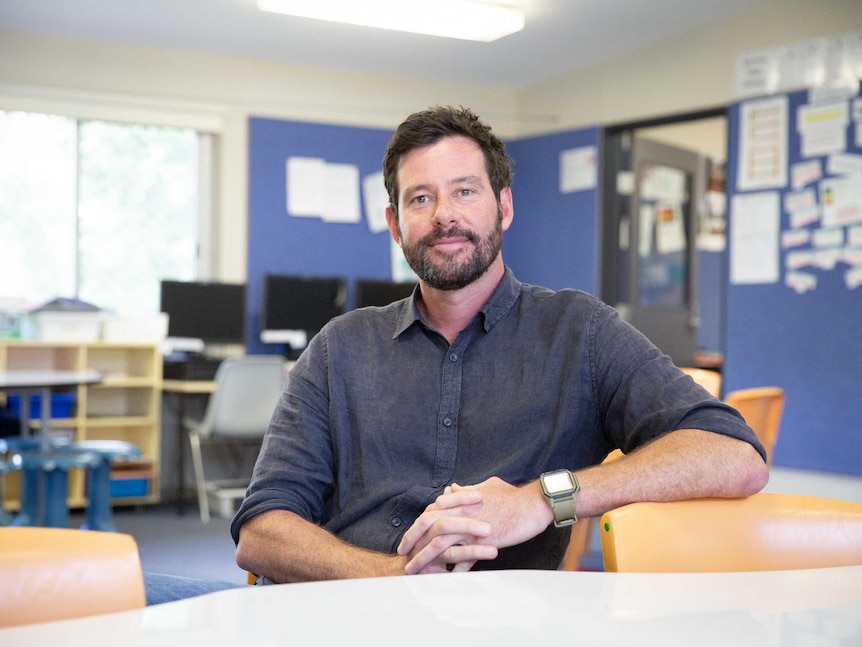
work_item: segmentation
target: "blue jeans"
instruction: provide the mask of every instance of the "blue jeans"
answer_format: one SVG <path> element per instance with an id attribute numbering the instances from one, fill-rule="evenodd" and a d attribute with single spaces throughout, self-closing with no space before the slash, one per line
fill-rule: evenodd
<path id="1" fill-rule="evenodd" d="M 171 575 L 151 573 L 143 573 L 147 605 L 159 604 L 206 594 L 217 591 L 240 587 L 244 585 L 222 581 L 197 579 Z"/>

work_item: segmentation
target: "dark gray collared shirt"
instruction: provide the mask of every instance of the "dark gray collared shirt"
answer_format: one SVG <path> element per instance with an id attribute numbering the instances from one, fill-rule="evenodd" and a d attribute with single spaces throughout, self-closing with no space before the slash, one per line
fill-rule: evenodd
<path id="1" fill-rule="evenodd" d="M 712 398 L 604 302 L 577 290 L 554 291 L 518 282 L 508 268 L 493 296 L 452 344 L 424 323 L 414 304 L 419 294 L 385 307 L 356 310 L 334 319 L 316 336 L 291 371 L 286 389 L 277 405 L 245 499 L 230 527 L 236 542 L 241 525 L 253 516 L 274 509 L 288 510 L 321 525 L 351 544 L 393 554 L 404 532 L 449 483 L 476 484 L 494 475 L 516 486 L 531 481 L 545 471 L 563 468 L 576 470 L 601 462 L 613 448 L 629 451 L 669 431 L 684 428 L 704 429 L 746 440 L 765 453 L 738 413 Z M 523 545 L 501 550 L 498 559 L 478 567 L 557 568 L 565 550 L 570 532 L 551 529 Z"/>

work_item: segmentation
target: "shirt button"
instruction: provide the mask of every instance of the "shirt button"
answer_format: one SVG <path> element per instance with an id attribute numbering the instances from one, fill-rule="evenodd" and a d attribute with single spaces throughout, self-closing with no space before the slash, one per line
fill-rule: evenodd
<path id="1" fill-rule="evenodd" d="M 445 427 L 451 427 L 453 423 L 452 419 L 448 416 L 443 418 L 442 422 Z"/>
<path id="2" fill-rule="evenodd" d="M 450 361 L 454 363 L 458 361 L 459 357 L 457 353 L 453 352 L 451 353 L 450 353 L 448 357 Z"/>
<path id="3" fill-rule="evenodd" d="M 401 524 L 402 526 L 402 520 L 398 517 L 391 517 L 390 522 L 393 527 L 400 527 Z"/>

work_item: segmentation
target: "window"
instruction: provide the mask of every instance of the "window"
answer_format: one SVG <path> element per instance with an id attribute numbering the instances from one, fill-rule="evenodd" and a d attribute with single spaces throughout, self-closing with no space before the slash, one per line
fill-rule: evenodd
<path id="1" fill-rule="evenodd" d="M 198 278 L 198 231 L 201 173 L 209 174 L 209 162 L 200 155 L 202 135 L 192 129 L 86 120 L 34 113 L 0 112 L 0 297 L 19 298 L 31 308 L 57 297 L 75 297 L 109 311 L 129 315 L 157 312 L 159 308 L 159 281 L 164 278 L 187 280 Z"/>

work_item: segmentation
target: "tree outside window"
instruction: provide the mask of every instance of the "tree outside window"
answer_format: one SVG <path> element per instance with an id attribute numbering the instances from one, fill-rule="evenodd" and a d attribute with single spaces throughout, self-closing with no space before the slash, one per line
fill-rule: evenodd
<path id="1" fill-rule="evenodd" d="M 159 281 L 164 278 L 187 280 L 196 278 L 197 254 L 199 164 L 198 133 L 190 129 L 82 120 L 50 115 L 0 111 L 0 272 L 0 296 L 24 299 L 31 308 L 57 297 L 75 297 L 117 314 L 134 315 L 159 311 Z"/>

